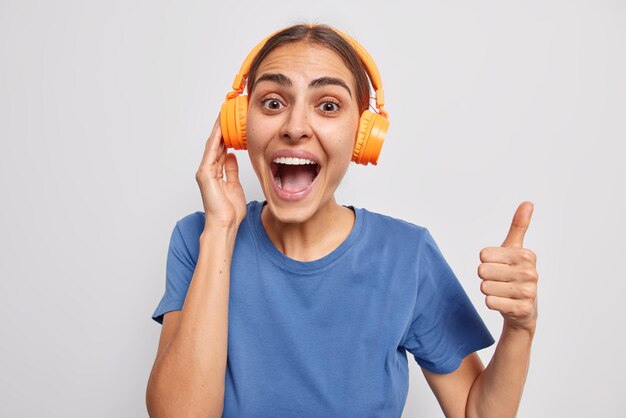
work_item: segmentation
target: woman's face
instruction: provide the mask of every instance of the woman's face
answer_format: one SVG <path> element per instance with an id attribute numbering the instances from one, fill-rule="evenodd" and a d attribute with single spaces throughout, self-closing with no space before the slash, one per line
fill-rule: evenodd
<path id="1" fill-rule="evenodd" d="M 280 222 L 299 223 L 304 222 L 325 206 L 334 204 L 334 194 L 350 163 L 360 114 L 356 97 L 354 77 L 337 54 L 330 49 L 296 41 L 277 48 L 267 55 L 258 68 L 256 81 L 249 97 L 247 119 L 247 146 L 250 158 L 271 212 Z"/>

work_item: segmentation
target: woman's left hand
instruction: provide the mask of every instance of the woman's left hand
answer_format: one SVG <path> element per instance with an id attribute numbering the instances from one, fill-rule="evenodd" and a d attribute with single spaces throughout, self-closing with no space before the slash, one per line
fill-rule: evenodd
<path id="1" fill-rule="evenodd" d="M 480 252 L 481 263 L 478 267 L 478 276 L 482 279 L 481 290 L 486 296 L 486 305 L 490 309 L 499 311 L 504 317 L 505 325 L 517 329 L 524 329 L 534 332 L 537 318 L 537 290 L 538 274 L 536 268 L 536 254 L 529 249 L 523 247 L 523 239 L 530 222 L 534 206 L 532 202 L 525 201 L 520 204 L 516 211 L 508 234 L 501 247 L 485 247 Z"/>

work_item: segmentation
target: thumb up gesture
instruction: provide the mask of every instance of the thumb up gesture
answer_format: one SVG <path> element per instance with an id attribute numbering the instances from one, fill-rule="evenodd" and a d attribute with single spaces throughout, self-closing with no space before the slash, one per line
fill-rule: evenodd
<path id="1" fill-rule="evenodd" d="M 503 315 L 505 322 L 505 326 L 530 330 L 534 332 L 537 318 L 537 302 L 536 304 L 538 274 L 536 270 L 536 254 L 529 249 L 523 247 L 523 240 L 531 219 L 534 207 L 532 202 L 526 201 L 519 205 L 514 215 L 508 234 L 500 247 L 485 247 L 480 252 L 481 263 L 478 267 L 478 276 L 482 279 L 481 290 L 486 296 L 486 305 L 490 309 L 499 311 Z"/>

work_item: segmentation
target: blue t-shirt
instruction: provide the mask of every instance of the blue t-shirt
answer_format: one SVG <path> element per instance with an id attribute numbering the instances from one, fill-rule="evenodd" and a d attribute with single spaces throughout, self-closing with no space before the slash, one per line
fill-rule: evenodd
<path id="1" fill-rule="evenodd" d="M 237 234 L 231 268 L 229 304 L 228 349 L 223 417 L 301 417 L 401 417 L 408 391 L 408 368 L 406 351 L 410 352 L 421 367 L 436 373 L 448 373 L 454 371 L 466 355 L 493 344 L 494 340 L 426 228 L 360 208 L 349 207 L 355 212 L 355 223 L 349 236 L 331 253 L 315 261 L 303 262 L 288 258 L 273 245 L 261 222 L 261 210 L 265 202 L 251 201 Z M 181 309 L 195 268 L 199 252 L 199 238 L 204 228 L 205 216 L 204 212 L 195 212 L 178 221 L 172 233 L 167 259 L 165 293 L 151 318 L 162 324 L 163 313 Z"/>

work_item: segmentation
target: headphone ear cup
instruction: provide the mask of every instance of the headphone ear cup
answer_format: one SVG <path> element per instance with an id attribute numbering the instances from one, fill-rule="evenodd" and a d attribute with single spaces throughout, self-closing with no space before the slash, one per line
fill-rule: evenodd
<path id="1" fill-rule="evenodd" d="M 353 152 L 352 161 L 361 164 L 366 165 L 370 163 L 376 166 L 389 125 L 389 121 L 382 116 L 369 110 L 365 110 L 362 114 L 359 123 L 359 127 Z"/>
<path id="2" fill-rule="evenodd" d="M 247 96 L 238 96 L 231 99 L 227 99 L 222 105 L 220 115 L 220 123 L 225 146 L 228 148 L 243 150 L 247 149 L 246 129 L 246 119 L 248 99 Z"/>

